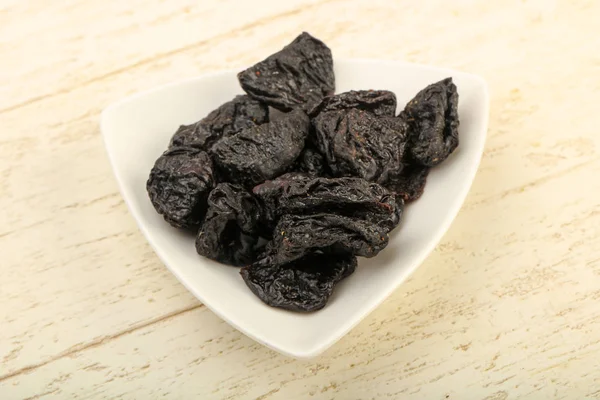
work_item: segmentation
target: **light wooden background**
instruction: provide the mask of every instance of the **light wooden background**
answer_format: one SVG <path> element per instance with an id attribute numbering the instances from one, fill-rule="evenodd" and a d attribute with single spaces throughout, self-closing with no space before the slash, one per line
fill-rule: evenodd
<path id="1" fill-rule="evenodd" d="M 593 0 L 453 0 L 418 1 L 362 0 L 211 1 L 177 0 L 86 1 L 0 0 L 0 399 L 396 399 L 600 399 L 600 2 Z M 489 138 L 481 167 L 466 203 L 446 237 L 417 272 L 379 308 L 317 360 L 295 361 L 260 346 L 224 323 L 190 295 L 160 263 L 136 227 L 119 194 L 100 138 L 98 113 L 113 100 L 153 86 L 215 70 L 240 67 L 255 62 L 287 43 L 304 29 L 327 42 L 336 56 L 373 57 L 440 65 L 484 75 L 492 93 Z"/>

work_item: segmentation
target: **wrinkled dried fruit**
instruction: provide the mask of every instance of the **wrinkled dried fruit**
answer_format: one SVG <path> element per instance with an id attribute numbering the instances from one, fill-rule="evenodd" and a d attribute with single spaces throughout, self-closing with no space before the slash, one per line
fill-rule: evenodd
<path id="1" fill-rule="evenodd" d="M 408 203 L 417 200 L 423 194 L 430 168 L 417 165 L 406 165 L 403 169 L 400 175 L 395 177 L 388 182 L 386 186 L 387 188 L 396 193 L 396 195 Z"/>
<path id="2" fill-rule="evenodd" d="M 321 41 L 304 32 L 281 50 L 237 75 L 243 89 L 251 96 L 269 105 L 286 112 L 297 107 L 308 111 L 325 96 L 333 94 L 335 87 L 335 82 L 331 50 Z"/>
<path id="3" fill-rule="evenodd" d="M 260 208 L 255 198 L 241 186 L 225 183 L 216 186 L 211 192 L 208 198 L 208 209 L 205 218 L 197 235 L 195 244 L 198 254 L 223 263 L 237 266 L 248 265 L 254 262 L 257 253 L 258 229 L 258 224 L 260 220 Z"/>
<path id="4" fill-rule="evenodd" d="M 180 228 L 194 228 L 198 226 L 205 214 L 207 197 L 214 184 L 213 171 L 213 165 L 208 155 L 204 152 L 194 148 L 184 147 L 175 147 L 168 150 L 159 157 L 151 171 L 147 184 L 147 190 L 151 201 L 157 212 L 163 216 L 165 220 L 175 227 Z"/>
<path id="5" fill-rule="evenodd" d="M 213 146 L 210 152 L 213 159 L 226 181 L 234 183 L 239 183 L 249 187 L 273 178 L 285 172 L 295 161 L 303 149 L 305 140 L 308 134 L 310 123 L 305 113 L 301 111 L 293 111 L 280 120 L 242 131 L 234 135 L 223 138 Z"/>
<path id="6" fill-rule="evenodd" d="M 357 265 L 356 257 L 349 255 L 335 255 L 313 254 L 282 266 L 276 266 L 259 262 L 249 267 L 242 268 L 241 274 L 246 284 L 258 298 L 270 306 L 294 311 L 307 312 L 319 310 L 326 305 L 338 282 L 353 273 Z"/>
<path id="7" fill-rule="evenodd" d="M 170 146 L 193 146 L 203 150 L 207 150 L 217 141 L 222 137 L 230 135 L 234 133 L 260 125 L 268 121 L 268 107 L 256 100 L 245 95 L 238 95 L 232 100 L 225 103 L 210 113 L 203 119 L 193 124 L 180 126 L 171 139 Z"/>
<path id="8" fill-rule="evenodd" d="M 311 146 L 307 144 L 294 164 L 291 168 L 291 171 L 303 173 L 315 177 L 328 175 L 326 162 L 322 154 Z"/>
<path id="9" fill-rule="evenodd" d="M 437 165 L 446 159 L 457 147 L 459 143 L 459 137 L 458 96 L 457 89 L 450 77 L 439 82 L 430 85 L 418 93 L 407 105 L 401 116 L 409 123 L 409 137 L 408 154 L 416 163 L 431 167 Z"/>
<path id="10" fill-rule="evenodd" d="M 269 120 L 270 122 L 274 122 L 282 118 L 285 118 L 288 112 L 282 111 L 275 108 L 269 106 L 268 109 L 268 114 Z"/>
<path id="11" fill-rule="evenodd" d="M 384 90 L 361 90 L 359 91 L 350 91 L 331 96 L 325 97 L 320 104 L 310 111 L 309 115 L 313 117 L 322 112 L 343 110 L 352 109 L 358 109 L 370 112 L 377 116 L 395 116 L 397 104 L 395 93 Z"/>
<path id="12" fill-rule="evenodd" d="M 325 213 L 336 214 L 356 219 L 361 219 L 391 231 L 399 223 L 403 208 L 403 200 L 397 200 L 394 194 L 378 184 L 370 182 L 360 178 L 314 178 L 306 175 L 292 174 L 285 174 L 274 180 L 266 182 L 253 188 L 253 192 L 263 205 L 265 222 L 269 226 L 274 226 L 282 215 L 288 214 L 297 215 L 308 215 Z"/>
<path id="13" fill-rule="evenodd" d="M 335 95 L 335 81 L 331 50 L 322 42 L 305 32 L 281 50 L 237 75 L 239 82 L 246 94 L 237 96 L 194 124 L 181 126 L 173 136 L 168 150 L 156 162 L 147 181 L 147 189 L 154 208 L 174 227 L 197 228 L 196 249 L 199 254 L 223 263 L 242 267 L 241 274 L 248 287 L 266 304 L 288 310 L 308 312 L 323 308 L 340 280 L 353 273 L 357 265 L 356 256 L 373 257 L 388 245 L 390 232 L 399 224 L 406 203 L 422 196 L 430 169 L 448 157 L 458 147 L 458 93 L 451 77 L 427 86 L 396 116 L 397 101 L 394 92 L 383 90 L 353 90 Z"/>
<path id="14" fill-rule="evenodd" d="M 391 175 L 399 174 L 403 166 L 402 162 L 407 136 L 407 125 L 402 119 L 393 117 L 378 117 L 369 112 L 355 109 L 324 112 L 318 115 L 313 121 L 318 149 L 325 155 L 328 165 L 334 176 L 354 176 L 379 183 L 384 185 Z"/>
<path id="15" fill-rule="evenodd" d="M 372 257 L 388 245 L 388 229 L 364 220 L 354 219 L 334 214 L 316 214 L 307 216 L 291 215 L 285 215 L 281 217 L 273 233 L 273 239 L 268 243 L 264 259 L 269 264 L 282 265 L 316 252 L 321 252 L 339 254 L 352 254 L 357 256 Z"/>

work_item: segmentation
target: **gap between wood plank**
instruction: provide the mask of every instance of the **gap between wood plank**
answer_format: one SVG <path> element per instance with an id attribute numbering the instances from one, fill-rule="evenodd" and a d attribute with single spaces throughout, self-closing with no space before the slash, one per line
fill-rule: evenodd
<path id="1" fill-rule="evenodd" d="M 0 384 L 4 381 L 22 374 L 29 373 L 39 368 L 61 359 L 91 348 L 98 347 L 118 338 L 148 327 L 157 323 L 165 321 L 198 309 L 205 306 L 202 304 L 195 304 L 195 305 L 184 308 L 138 324 L 125 330 L 110 335 L 106 335 L 87 343 L 75 345 L 64 351 L 43 361 L 36 364 L 32 364 L 0 376 Z"/>
<path id="2" fill-rule="evenodd" d="M 163 58 L 186 52 L 194 48 L 206 45 L 211 42 L 217 40 L 217 41 L 225 39 L 229 36 L 239 34 L 264 24 L 273 22 L 281 18 L 297 15 L 328 3 L 338 2 L 343 0 L 325 0 L 320 2 L 304 6 L 275 15 L 256 20 L 256 21 L 238 28 L 232 29 L 231 31 L 206 39 L 151 57 L 147 58 L 126 66 L 122 67 L 80 83 L 74 87 L 60 89 L 54 92 L 34 97 L 20 103 L 0 109 L 0 114 L 3 114 L 63 94 L 69 93 L 77 89 L 122 73 L 130 69 L 153 63 Z"/>
<path id="3" fill-rule="evenodd" d="M 498 194 L 483 198 L 482 200 L 468 204 L 465 204 L 464 209 L 466 210 L 470 210 L 482 205 L 488 204 L 495 201 L 498 201 L 512 194 L 516 194 L 524 192 L 530 189 L 546 183 L 557 178 L 559 178 L 581 169 L 600 160 L 600 157 L 596 157 L 591 159 L 547 175 L 542 176 L 538 178 L 519 186 L 508 189 Z"/>

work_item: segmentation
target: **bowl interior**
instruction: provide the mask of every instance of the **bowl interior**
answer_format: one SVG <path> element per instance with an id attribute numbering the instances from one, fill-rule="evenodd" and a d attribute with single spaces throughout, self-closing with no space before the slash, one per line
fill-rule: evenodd
<path id="1" fill-rule="evenodd" d="M 216 73 L 169 85 L 130 97 L 112 105 L 103 112 L 101 125 L 108 153 L 123 196 L 140 228 L 162 261 L 197 298 L 222 318 L 250 337 L 280 352 L 297 357 L 315 356 L 330 346 L 379 304 L 418 266 L 439 241 L 456 215 L 468 191 L 477 169 L 483 149 L 487 127 L 489 101 L 485 82 L 477 76 L 445 69 L 385 61 L 351 60 L 336 60 L 335 67 L 337 92 L 362 89 L 384 89 L 394 91 L 398 100 L 399 110 L 424 86 L 452 75 L 459 91 L 460 145 L 451 157 L 430 173 L 424 195 L 416 202 L 406 207 L 402 224 L 392 233 L 389 246 L 373 259 L 359 259 L 359 267 L 353 275 L 341 283 L 325 308 L 315 313 L 299 314 L 268 307 L 252 294 L 241 279 L 237 268 L 228 267 L 198 256 L 194 248 L 194 237 L 171 228 L 154 210 L 146 195 L 145 184 L 154 161 L 166 148 L 172 134 L 179 125 L 195 122 L 222 103 L 243 92 L 238 85 L 235 71 Z"/>

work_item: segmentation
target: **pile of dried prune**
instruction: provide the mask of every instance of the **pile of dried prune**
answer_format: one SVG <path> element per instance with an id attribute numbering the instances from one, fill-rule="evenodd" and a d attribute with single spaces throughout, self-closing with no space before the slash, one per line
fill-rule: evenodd
<path id="1" fill-rule="evenodd" d="M 173 135 L 167 149 L 157 160 L 147 182 L 147 190 L 154 208 L 171 226 L 196 232 L 195 246 L 198 254 L 228 265 L 241 267 L 241 277 L 252 292 L 268 305 L 294 311 L 308 312 L 323 309 L 339 282 L 353 273 L 357 266 L 357 257 L 374 257 L 387 246 L 390 233 L 400 223 L 405 204 L 415 201 L 423 194 L 430 169 L 444 161 L 458 146 L 458 92 L 450 77 L 423 88 L 398 115 L 396 95 L 388 90 L 359 90 L 336 94 L 331 50 L 321 41 L 307 33 L 303 33 L 283 49 L 237 75 L 245 95 L 238 95 L 193 124 L 180 126 Z"/>

